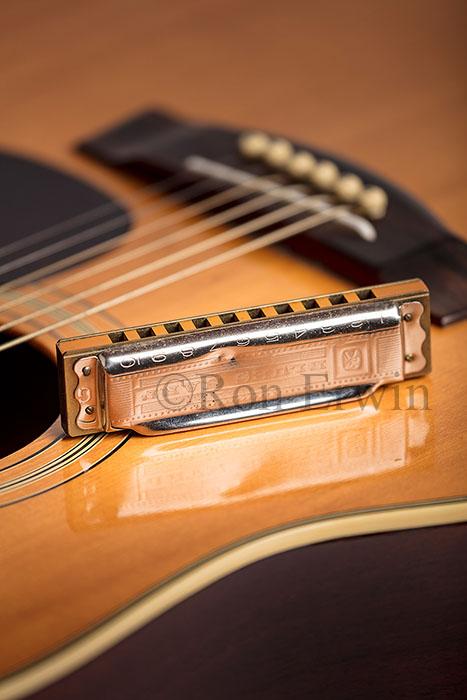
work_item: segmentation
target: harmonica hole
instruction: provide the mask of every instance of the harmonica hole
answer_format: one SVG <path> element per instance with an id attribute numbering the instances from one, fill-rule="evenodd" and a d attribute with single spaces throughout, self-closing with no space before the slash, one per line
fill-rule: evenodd
<path id="1" fill-rule="evenodd" d="M 292 307 L 287 303 L 282 303 L 280 304 L 274 306 L 274 307 L 277 313 L 280 314 L 292 313 L 293 311 Z"/>
<path id="2" fill-rule="evenodd" d="M 266 316 L 265 315 L 264 311 L 260 308 L 252 308 L 247 310 L 247 312 L 251 319 L 256 319 L 263 318 Z"/>
<path id="3" fill-rule="evenodd" d="M 127 336 L 126 335 L 123 331 L 113 331 L 108 333 L 108 337 L 109 337 L 112 343 L 116 343 L 123 342 L 127 340 Z"/>
<path id="4" fill-rule="evenodd" d="M 316 300 L 314 299 L 307 299 L 302 301 L 303 306 L 308 310 L 316 308 L 318 308 L 318 304 Z"/>
<path id="5" fill-rule="evenodd" d="M 142 327 L 137 329 L 136 329 L 138 334 L 140 338 L 146 338 L 151 337 L 156 335 L 151 327 Z"/>
<path id="6" fill-rule="evenodd" d="M 199 318 L 194 318 L 193 321 L 194 326 L 198 329 L 209 327 L 212 326 L 206 317 L 201 317 Z"/>
<path id="7" fill-rule="evenodd" d="M 182 332 L 183 328 L 180 322 L 176 321 L 174 322 L 165 323 L 164 326 L 166 329 L 168 333 L 175 333 Z"/>
<path id="8" fill-rule="evenodd" d="M 347 303 L 347 300 L 343 294 L 333 294 L 335 295 L 331 295 L 328 297 L 331 302 L 332 305 L 337 305 Z"/>
<path id="9" fill-rule="evenodd" d="M 239 320 L 235 313 L 227 313 L 225 314 L 220 314 L 219 316 L 224 324 L 228 324 L 236 322 L 240 321 Z"/>
<path id="10" fill-rule="evenodd" d="M 373 298 L 376 298 L 375 295 L 371 289 L 365 289 L 361 290 L 355 291 L 360 300 L 365 300 Z"/>

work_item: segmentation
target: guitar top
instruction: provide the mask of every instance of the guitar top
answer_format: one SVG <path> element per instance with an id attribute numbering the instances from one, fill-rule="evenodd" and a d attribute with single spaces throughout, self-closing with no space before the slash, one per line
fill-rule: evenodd
<path id="1" fill-rule="evenodd" d="M 389 19 L 381 8 L 381 39 L 363 30 L 362 5 L 344 21 L 326 8 L 300 7 L 291 18 L 262 2 L 250 10 L 249 36 L 235 7 L 220 9 L 210 0 L 202 5 L 159 8 L 146 26 L 148 8 L 106 4 L 65 11 L 58 2 L 23 24 L 24 5 L 10 9 L 4 43 L 11 59 L 0 72 L 16 96 L 1 112 L 0 355 L 3 361 L 2 441 L 0 459 L 0 699 L 104 697 L 309 697 L 463 697 L 460 651 L 465 635 L 462 552 L 466 516 L 465 427 L 467 261 L 461 207 L 455 79 L 443 81 L 423 63 L 441 21 L 453 37 L 455 26 L 436 2 L 426 10 L 426 34 L 414 32 L 419 18 L 411 7 Z M 341 48 L 369 42 L 388 79 L 379 87 L 378 66 L 352 54 L 349 66 L 359 78 L 353 94 L 316 33 L 309 46 L 309 31 L 332 24 Z M 392 78 L 395 29 L 410 43 L 410 51 L 401 44 L 401 71 L 411 57 L 419 93 Z M 245 55 L 207 44 L 204 31 L 215 18 L 230 48 L 242 34 Z M 271 45 L 259 52 L 256 37 L 264 22 L 282 47 L 280 59 Z M 306 109 L 292 108 L 310 79 L 322 97 Z M 242 73 L 254 72 L 243 88 L 234 80 L 222 96 L 224 77 L 238 64 Z M 329 80 L 348 105 L 344 120 L 329 96 Z M 457 44 L 438 46 L 445 76 Z M 24 66 L 18 47 L 26 42 L 39 61 Z M 430 113 L 434 93 L 453 109 Z M 361 96 L 372 85 L 375 99 L 363 111 Z M 271 89 L 278 74 L 289 99 Z M 259 88 L 258 65 L 264 73 L 264 98 Z M 102 26 L 109 19 L 114 29 L 102 37 Z M 423 204 L 404 189 L 412 184 Z M 192 40 L 197 48 L 182 65 Z M 429 142 L 434 161 L 423 157 Z M 313 71 L 305 57 L 312 50 Z"/>

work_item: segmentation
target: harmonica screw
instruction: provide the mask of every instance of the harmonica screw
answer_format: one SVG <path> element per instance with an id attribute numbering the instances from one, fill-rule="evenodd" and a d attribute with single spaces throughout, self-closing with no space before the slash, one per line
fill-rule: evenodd
<path id="1" fill-rule="evenodd" d="M 405 355 L 405 361 L 407 362 L 411 362 L 415 359 L 413 354 L 411 353 L 409 353 Z"/>
<path id="2" fill-rule="evenodd" d="M 91 367 L 87 366 L 84 366 L 82 369 L 82 374 L 85 376 L 89 376 L 91 373 Z"/>
<path id="3" fill-rule="evenodd" d="M 87 406 L 85 409 L 86 414 L 91 415 L 94 413 L 94 407 L 92 406 Z"/>
<path id="4" fill-rule="evenodd" d="M 408 322 L 412 321 L 413 317 L 412 313 L 406 313 L 405 315 L 404 313 L 403 320 L 407 322 Z"/>

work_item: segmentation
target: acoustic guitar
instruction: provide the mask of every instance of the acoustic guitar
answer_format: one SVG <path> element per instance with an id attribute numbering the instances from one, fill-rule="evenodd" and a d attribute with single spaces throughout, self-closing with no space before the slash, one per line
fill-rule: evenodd
<path id="1" fill-rule="evenodd" d="M 9 401 L 3 403 L 4 455 L 1 462 L 2 600 L 2 698 L 147 697 L 241 697 L 368 696 L 461 697 L 463 624 L 462 547 L 466 511 L 463 442 L 446 437 L 462 434 L 465 419 L 462 356 L 452 351 L 463 344 L 462 244 L 411 198 L 372 173 L 326 153 L 280 138 L 191 123 L 151 110 L 84 141 L 80 149 L 120 170 L 127 181 L 131 210 L 73 177 L 34 161 L 4 154 L 7 229 L 16 231 L 3 245 L 2 329 Z M 154 400 L 148 384 L 132 422 L 111 414 L 126 401 L 107 384 L 111 431 L 98 422 L 99 405 L 88 415 L 87 358 L 62 398 L 62 423 L 57 417 L 56 339 L 75 336 L 80 358 L 105 339 L 127 376 L 136 355 L 162 335 L 186 349 L 185 333 L 215 333 L 216 321 L 243 340 L 262 321 L 294 319 L 299 307 L 289 298 L 305 295 L 300 305 L 326 332 L 352 309 L 357 341 L 341 366 L 347 391 L 366 374 L 361 362 L 384 362 L 384 380 L 374 392 L 322 398 L 301 412 L 278 411 L 222 416 L 208 411 L 188 425 L 144 420 Z M 394 323 L 395 334 L 427 296 L 423 282 L 390 282 L 395 250 L 410 275 L 420 274 L 428 284 L 437 327 L 432 327 L 433 372 L 428 374 L 428 345 L 417 345 L 424 358 L 419 368 L 408 354 L 393 377 L 392 345 L 376 345 L 377 360 L 362 360 L 363 321 L 376 313 L 388 334 L 383 299 L 412 299 Z M 334 184 L 305 181 L 299 170 L 311 165 L 359 187 L 357 206 Z M 343 292 L 329 272 L 310 265 L 309 258 L 337 269 L 365 286 Z M 233 295 L 250 308 L 224 313 Z M 13 195 L 18 188 L 35 207 L 25 211 Z M 267 367 L 279 350 L 272 345 L 259 364 Z M 181 308 L 195 316 L 168 323 Z M 294 253 L 271 246 L 271 241 L 293 244 Z M 59 341 L 61 364 L 71 341 Z M 252 408 L 251 396 L 236 403 Z M 179 362 L 171 372 L 189 371 Z M 375 343 L 382 331 L 371 326 Z"/>
<path id="2" fill-rule="evenodd" d="M 173 3 L 157 10 L 158 27 L 145 4 L 83 3 L 65 14 L 64 5 L 51 0 L 31 8 L 25 23 L 23 3 L 12 4 L 0 29 L 6 56 L 0 72 L 9 98 L 1 109 L 0 192 L 0 355 L 2 362 L 0 485 L 0 700 L 243 698 L 464 698 L 467 684 L 465 423 L 466 247 L 448 227 L 459 227 L 452 207 L 447 226 L 409 194 L 375 172 L 388 170 L 393 147 L 414 152 L 415 127 L 404 127 L 409 120 L 424 124 L 427 142 L 436 140 L 418 111 L 427 111 L 444 124 L 442 115 L 456 108 L 455 90 L 433 70 L 427 50 L 446 32 L 450 15 L 431 3 L 409 4 L 368 31 L 371 8 L 353 2 L 351 15 L 309 2 L 296 13 L 276 12 L 272 3 L 226 5 L 220 27 L 217 3 Z M 241 381 L 240 414 L 207 412 L 208 421 L 174 426 L 114 409 L 84 362 L 77 374 L 69 357 L 90 357 L 89 347 L 120 359 L 124 381 L 140 349 L 186 341 L 187 334 L 236 333 L 238 352 L 248 350 L 246 328 L 292 323 L 304 316 L 324 333 L 341 319 L 357 325 L 381 318 L 382 305 L 388 313 L 384 328 L 370 328 L 376 341 L 388 332 L 396 337 L 395 363 L 376 379 L 363 381 L 365 356 L 355 344 L 340 355 L 342 370 L 331 388 L 318 380 L 314 405 L 287 405 L 282 412 L 251 396 L 251 377 Z M 362 147 L 362 159 L 376 166 L 369 169 L 296 135 L 316 132 L 291 104 L 308 79 L 311 95 L 327 96 L 329 107 L 317 120 L 339 121 L 339 151 L 353 139 L 358 153 L 362 111 L 370 110 L 375 152 L 386 156 L 386 165 Z M 258 364 L 273 385 L 285 386 L 286 370 L 272 344 Z M 417 90 L 379 74 L 385 58 L 393 63 L 395 36 L 402 76 L 417 70 Z M 401 113 L 378 101 L 379 83 L 410 106 Z M 248 92 L 260 131 L 242 128 L 242 99 Z M 272 133 L 265 117 L 276 108 L 285 127 L 284 133 Z M 349 73 L 332 68 L 337 45 L 346 53 Z M 426 178 L 435 193 L 442 178 L 427 158 Z M 261 91 L 268 70 L 285 92 Z M 416 350 L 400 352 L 401 342 L 416 327 Z M 226 44 L 206 41 L 211 21 Z M 320 20 L 333 27 L 333 44 L 318 29 Z M 234 60 L 242 80 L 224 80 Z M 93 404 L 88 389 L 98 390 L 103 403 Z M 358 60 L 356 47 L 366 45 L 371 53 Z M 319 361 L 304 373 L 327 371 Z M 450 171 L 444 163 L 446 202 Z M 140 108 L 158 99 L 165 107 Z M 175 402 L 186 384 L 177 382 Z M 250 74 L 250 88 L 238 88 Z M 401 312 L 404 303 L 420 305 Z"/>

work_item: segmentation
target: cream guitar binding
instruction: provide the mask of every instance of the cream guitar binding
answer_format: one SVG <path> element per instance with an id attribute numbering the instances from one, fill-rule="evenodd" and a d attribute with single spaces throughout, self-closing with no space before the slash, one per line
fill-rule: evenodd
<path id="1" fill-rule="evenodd" d="M 57 353 L 61 387 L 62 423 L 67 433 L 72 436 L 103 431 L 110 432 L 129 428 L 146 435 L 183 430 L 364 398 L 383 385 L 430 371 L 429 312 L 429 293 L 423 282 L 416 279 L 403 282 L 219 313 L 63 340 L 57 343 Z"/>

